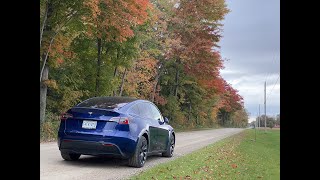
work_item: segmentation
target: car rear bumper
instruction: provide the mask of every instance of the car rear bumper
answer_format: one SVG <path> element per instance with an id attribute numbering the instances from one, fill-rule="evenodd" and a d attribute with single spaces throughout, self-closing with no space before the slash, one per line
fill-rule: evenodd
<path id="1" fill-rule="evenodd" d="M 110 143 L 106 143 L 94 142 L 78 140 L 70 140 L 66 139 L 61 141 L 60 147 L 60 151 L 65 152 L 82 154 L 89 155 L 109 155 L 122 157 L 126 157 L 128 155 L 124 153 L 123 153 L 117 145 Z"/>
<path id="2" fill-rule="evenodd" d="M 76 153 L 80 154 L 89 155 L 105 155 L 124 158 L 129 158 L 133 154 L 135 149 L 136 143 L 134 140 L 128 138 L 120 137 L 110 137 L 106 138 L 107 140 L 102 141 L 97 140 L 99 141 L 93 140 L 95 139 L 89 140 L 88 138 L 84 139 L 74 138 L 66 136 L 62 138 L 58 138 L 58 142 L 59 150 L 62 152 Z"/>

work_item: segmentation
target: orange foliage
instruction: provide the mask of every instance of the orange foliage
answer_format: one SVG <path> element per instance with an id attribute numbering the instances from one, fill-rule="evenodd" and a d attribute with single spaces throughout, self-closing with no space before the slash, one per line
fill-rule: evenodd
<path id="1" fill-rule="evenodd" d="M 147 18 L 147 9 L 151 7 L 151 5 L 148 0 L 119 0 L 115 1 L 111 0 L 88 0 L 85 4 L 91 12 L 82 18 L 88 26 L 88 35 L 93 35 L 99 37 L 104 36 L 107 41 L 120 41 L 118 42 L 126 41 L 126 39 L 132 37 L 134 34 L 132 27 L 138 25 L 143 24 Z M 102 10 L 103 5 L 106 9 Z"/>
<path id="2" fill-rule="evenodd" d="M 50 63 L 55 66 L 59 66 L 60 65 L 68 58 L 72 58 L 74 57 L 74 53 L 69 49 L 71 43 L 73 39 L 74 38 L 63 34 L 58 34 L 60 35 L 57 35 L 52 44 L 50 50 L 49 48 Z M 44 41 L 43 46 L 44 48 L 48 48 L 50 42 Z"/>
<path id="3" fill-rule="evenodd" d="M 133 67 L 128 73 L 126 77 L 125 90 L 128 95 L 145 99 L 150 99 L 151 96 L 150 96 L 153 90 L 154 85 L 154 81 L 153 80 L 156 75 L 157 62 L 155 59 L 151 58 L 141 58 L 135 63 Z"/>

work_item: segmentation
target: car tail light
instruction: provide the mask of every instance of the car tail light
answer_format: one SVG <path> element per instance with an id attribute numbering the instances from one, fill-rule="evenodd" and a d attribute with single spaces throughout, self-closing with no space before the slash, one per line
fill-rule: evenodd
<path id="1" fill-rule="evenodd" d="M 63 113 L 61 116 L 61 121 L 63 121 L 69 118 L 73 118 L 73 115 L 69 113 Z"/>
<path id="2" fill-rule="evenodd" d="M 117 122 L 119 124 L 129 124 L 129 118 L 127 117 L 114 117 L 109 120 L 110 121 Z"/>
<path id="3" fill-rule="evenodd" d="M 129 118 L 125 117 L 121 118 L 120 117 L 119 124 L 129 124 Z"/>

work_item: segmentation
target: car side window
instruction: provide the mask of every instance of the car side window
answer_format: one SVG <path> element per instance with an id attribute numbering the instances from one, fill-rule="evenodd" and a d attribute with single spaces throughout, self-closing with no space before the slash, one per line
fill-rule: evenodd
<path id="1" fill-rule="evenodd" d="M 163 120 L 162 116 L 159 111 L 153 104 L 149 104 L 150 108 L 152 112 L 152 119 L 163 122 Z"/>
<path id="2" fill-rule="evenodd" d="M 141 116 L 147 118 L 151 118 L 151 119 L 153 118 L 151 108 L 149 107 L 149 103 L 141 103 L 137 106 L 139 106 L 140 114 Z"/>
<path id="3" fill-rule="evenodd" d="M 139 109 L 138 104 L 133 105 L 129 110 L 130 115 L 131 114 L 140 115 L 141 114 Z"/>

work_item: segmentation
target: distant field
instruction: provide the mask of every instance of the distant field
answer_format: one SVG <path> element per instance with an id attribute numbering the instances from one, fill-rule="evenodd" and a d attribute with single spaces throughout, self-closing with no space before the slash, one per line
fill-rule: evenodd
<path id="1" fill-rule="evenodd" d="M 254 142 L 255 133 L 254 129 L 250 129 L 246 130 L 241 133 L 228 138 L 212 145 L 210 145 L 196 152 L 187 155 L 170 162 L 162 164 L 131 178 L 132 179 L 273 179 L 280 179 L 280 133 L 279 128 L 270 130 L 269 128 L 265 133 L 263 130 L 257 131 L 257 140 Z"/>

